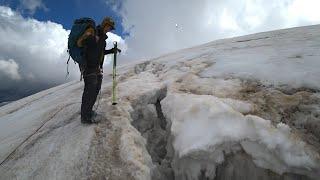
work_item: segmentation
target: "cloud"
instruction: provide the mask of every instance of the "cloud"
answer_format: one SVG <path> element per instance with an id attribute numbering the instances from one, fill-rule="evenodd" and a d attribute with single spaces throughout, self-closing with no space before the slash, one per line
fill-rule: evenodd
<path id="1" fill-rule="evenodd" d="M 168 0 L 134 0 L 136 1 L 126 0 L 123 1 L 105 0 L 122 18 L 122 25 L 125 31 L 131 34 L 125 40 L 128 46 L 126 56 L 130 59 L 143 59 L 157 56 L 180 49 L 190 47 L 219 39 L 265 31 L 273 30 L 298 26 L 315 24 L 320 22 L 320 11 L 318 11 L 319 4 L 318 0 L 236 0 L 204 0 L 200 2 L 195 0 L 178 0 L 174 1 Z"/>
<path id="2" fill-rule="evenodd" d="M 26 10 L 29 14 L 33 15 L 37 9 L 42 9 L 46 11 L 48 10 L 48 9 L 42 1 L 43 0 L 20 0 L 20 7 L 22 10 Z"/>
<path id="3" fill-rule="evenodd" d="M 13 89 L 17 90 L 18 88 L 23 94 L 26 91 L 35 92 L 35 89 L 43 89 L 72 80 L 77 80 L 80 76 L 78 66 L 74 64 L 71 59 L 69 66 L 70 75 L 66 81 L 66 78 L 67 67 L 66 62 L 69 56 L 67 52 L 67 41 L 70 30 L 64 29 L 62 25 L 49 21 L 44 22 L 31 18 L 24 18 L 17 12 L 8 7 L 0 6 L 0 35 L 1 39 L 0 44 L 0 80 L 1 84 L 0 89 L 0 102 L 2 97 L 5 97 L 2 92 L 12 92 Z M 112 33 L 108 33 L 109 37 L 107 41 L 109 46 L 114 41 L 119 41 L 119 47 L 126 49 L 125 41 L 119 36 Z"/>
<path id="4" fill-rule="evenodd" d="M 306 21 L 312 23 L 319 23 L 320 19 L 320 12 L 318 7 L 320 7 L 320 1 L 318 0 L 296 0 L 291 4 L 289 5 L 287 15 L 291 20 L 290 24 L 298 24 Z"/>
<path id="5" fill-rule="evenodd" d="M 14 60 L 10 59 L 9 60 L 5 61 L 7 60 L 0 60 L 0 77 L 2 76 L 6 76 L 11 79 L 14 80 L 20 80 L 21 78 L 21 77 L 18 71 L 19 67 L 19 66 Z"/>
<path id="6" fill-rule="evenodd" d="M 0 59 L 13 59 L 20 67 L 19 71 L 21 78 L 21 84 L 29 80 L 27 77 L 31 77 L 30 73 L 34 75 L 33 81 L 36 83 L 46 82 L 46 84 L 57 84 L 64 81 L 66 72 L 66 66 L 65 64 L 68 57 L 66 48 L 69 31 L 64 29 L 61 25 L 49 21 L 43 22 L 30 18 L 24 18 L 18 13 L 7 7 L 0 6 L 0 35 L 1 39 L 0 44 Z M 1 86 L 0 89 L 7 87 L 8 86 Z"/>
<path id="7" fill-rule="evenodd" d="M 128 48 L 126 43 L 124 39 L 118 35 L 117 35 L 113 33 L 109 32 L 107 33 L 108 39 L 106 41 L 107 45 L 106 49 L 110 49 L 114 47 L 114 42 L 117 42 L 117 45 L 120 50 L 121 48 L 121 56 L 124 55 L 126 55 L 127 48 Z M 105 61 L 104 66 L 106 66 L 110 64 L 113 60 L 113 55 L 106 55 L 105 57 Z"/>
<path id="8" fill-rule="evenodd" d="M 236 21 L 232 15 L 230 15 L 230 14 L 226 8 L 224 8 L 222 15 L 220 19 L 220 25 L 222 29 L 227 30 L 233 30 L 231 31 L 239 30 L 240 27 L 238 25 Z"/>

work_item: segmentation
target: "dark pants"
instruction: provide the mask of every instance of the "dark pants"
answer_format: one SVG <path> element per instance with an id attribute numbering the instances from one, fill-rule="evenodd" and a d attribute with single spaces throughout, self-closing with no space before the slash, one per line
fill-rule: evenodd
<path id="1" fill-rule="evenodd" d="M 85 76 L 83 77 L 84 81 L 84 89 L 82 97 L 81 112 L 81 118 L 87 120 L 91 118 L 92 109 L 94 105 L 98 95 L 101 88 L 102 80 L 103 75 L 92 74 L 91 75 Z"/>

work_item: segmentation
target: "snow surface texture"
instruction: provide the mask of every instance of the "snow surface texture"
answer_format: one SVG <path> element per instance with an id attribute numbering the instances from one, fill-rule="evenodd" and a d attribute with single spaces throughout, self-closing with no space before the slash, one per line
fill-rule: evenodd
<path id="1" fill-rule="evenodd" d="M 151 60 L 118 68 L 118 106 L 111 106 L 111 74 L 105 74 L 101 94 L 96 106 L 103 119 L 101 123 L 94 125 L 81 125 L 79 113 L 83 82 L 73 82 L 50 89 L 0 107 L 0 179 L 133 179 L 140 180 L 157 179 L 176 179 L 180 180 L 215 179 L 318 179 L 320 175 L 320 82 L 319 40 L 320 26 L 308 26 L 216 41 L 196 47 L 182 50 Z"/>
<path id="2" fill-rule="evenodd" d="M 245 116 L 240 113 L 244 113 L 243 109 L 249 109 L 251 105 L 232 100 L 224 101 L 216 97 L 205 95 L 175 94 L 170 94 L 162 101 L 162 105 L 165 116 L 172 121 L 171 132 L 175 138 L 173 146 L 176 151 L 177 159 L 187 156 L 196 156 L 200 152 L 207 152 L 208 156 L 213 162 L 205 169 L 209 169 L 211 173 L 209 177 L 214 179 L 216 166 L 224 160 L 225 151 L 237 151 L 237 148 L 228 145 L 237 143 L 241 144 L 243 149 L 254 158 L 254 162 L 260 167 L 269 169 L 280 174 L 287 172 L 294 172 L 297 167 L 298 173 L 302 173 L 302 168 L 306 174 L 312 169 L 318 173 L 309 176 L 318 177 L 320 167 L 319 160 L 319 156 L 302 141 L 291 133 L 290 129 L 287 125 L 280 123 L 275 127 L 271 125 L 271 121 L 265 120 L 256 116 L 250 115 Z M 191 179 L 197 179 L 201 169 L 201 164 L 195 165 L 183 163 L 179 167 Z"/>
<path id="3" fill-rule="evenodd" d="M 319 30 L 319 26 L 310 26 L 291 29 L 261 33 L 240 37 L 221 40 L 216 41 L 194 48 L 179 51 L 176 53 L 161 57 L 156 60 L 165 61 L 170 64 L 183 61 L 185 62 L 194 59 L 201 59 L 214 64 L 200 73 L 201 77 L 220 77 L 224 78 L 231 77 L 239 77 L 249 79 L 253 79 L 261 81 L 264 85 L 274 85 L 278 86 L 285 85 L 294 88 L 304 87 L 318 89 L 320 88 L 319 56 L 320 55 L 319 48 L 320 37 L 318 36 Z"/>
<path id="4" fill-rule="evenodd" d="M 145 146 L 146 143 L 137 130 L 130 125 L 131 120 L 129 112 L 132 111 L 132 107 L 124 100 L 130 98 L 133 102 L 139 97 L 147 97 L 135 103 L 147 103 L 153 99 L 157 99 L 158 91 L 163 91 L 164 86 L 153 76 L 144 75 L 143 78 L 136 77 L 125 82 L 119 85 L 119 88 L 125 90 L 119 92 L 119 96 L 124 99 L 118 106 L 110 106 L 110 79 L 105 79 L 102 94 L 107 93 L 106 99 L 101 98 L 100 101 L 101 114 L 106 117 L 113 117 L 109 122 L 105 121 L 97 126 L 85 126 L 80 123 L 80 113 L 79 115 L 82 83 L 71 83 L 68 85 L 64 85 L 37 94 L 3 107 L 1 114 L 1 122 L 5 125 L 16 131 L 5 130 L 1 132 L 1 159 L 2 163 L 0 171 L 2 175 L 0 179 L 10 179 L 14 178 L 21 179 L 27 178 L 36 179 L 81 179 L 107 177 L 114 179 L 151 179 L 150 170 L 153 166 Z M 10 120 L 14 122 L 20 121 L 22 125 L 16 124 L 10 125 L 4 124 Z M 137 89 L 139 84 L 144 84 L 145 88 L 143 90 Z M 52 110 L 51 107 L 59 107 L 59 111 Z M 45 114 L 55 114 L 48 116 L 40 114 L 43 110 Z M 8 117 L 17 116 L 21 119 L 8 118 Z M 113 132 L 105 132 L 107 128 Z M 22 119 L 27 122 L 21 122 Z M 107 135 L 108 139 L 104 139 Z"/>

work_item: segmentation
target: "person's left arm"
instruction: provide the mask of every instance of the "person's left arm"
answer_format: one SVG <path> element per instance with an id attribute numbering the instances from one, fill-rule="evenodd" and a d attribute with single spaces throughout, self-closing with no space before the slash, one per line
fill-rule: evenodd
<path id="1" fill-rule="evenodd" d="M 115 49 L 113 48 L 106 50 L 104 52 L 105 55 L 110 54 L 111 54 L 115 53 Z"/>

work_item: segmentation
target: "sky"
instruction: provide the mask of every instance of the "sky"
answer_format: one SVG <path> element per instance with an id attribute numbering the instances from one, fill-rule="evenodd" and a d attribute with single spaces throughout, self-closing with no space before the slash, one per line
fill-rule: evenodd
<path id="1" fill-rule="evenodd" d="M 99 24 L 106 15 L 112 17 L 116 23 L 116 30 L 108 34 L 107 48 L 112 48 L 112 41 L 118 41 L 122 52 L 118 58 L 120 62 L 132 62 L 138 60 L 145 60 L 184 48 L 191 47 L 219 39 L 279 29 L 316 24 L 320 24 L 319 0 L 94 0 L 90 1 L 80 0 L 0 0 L 0 98 L 0 102 L 13 100 L 46 88 L 70 81 L 79 79 L 79 72 L 77 66 L 71 62 L 69 67 L 71 73 L 66 80 L 67 41 L 74 19 L 81 17 L 91 17 Z M 112 56 L 108 55 L 105 66 L 108 72 Z"/>
<path id="2" fill-rule="evenodd" d="M 94 19 L 98 22 L 102 21 L 103 17 L 110 16 L 114 18 L 116 22 L 121 22 L 121 17 L 112 11 L 112 7 L 103 0 L 97 0 L 91 1 L 94 3 L 88 3 L 88 1 L 82 0 L 67 0 L 69 1 L 61 0 L 0 0 L 1 5 L 7 6 L 19 11 L 25 17 L 31 17 L 36 19 L 40 21 L 50 21 L 62 24 L 65 29 L 71 29 L 73 21 L 78 18 L 83 17 L 90 17 Z M 122 27 L 120 23 L 116 23 L 116 34 L 122 34 Z"/>

